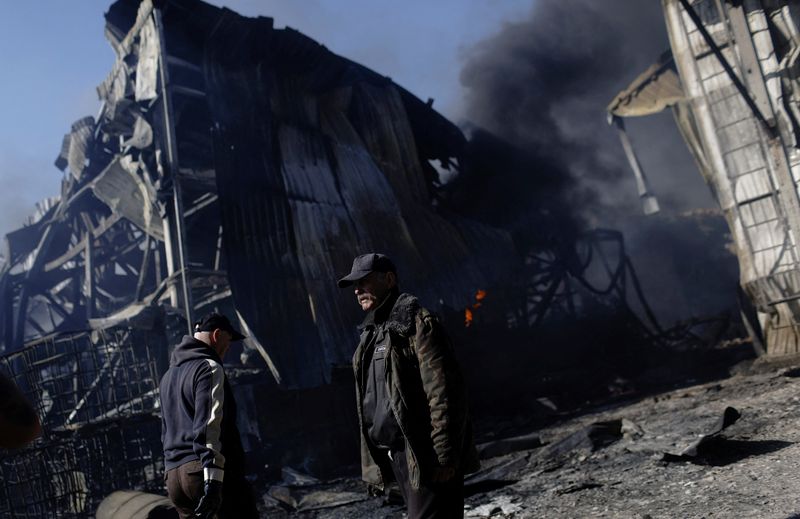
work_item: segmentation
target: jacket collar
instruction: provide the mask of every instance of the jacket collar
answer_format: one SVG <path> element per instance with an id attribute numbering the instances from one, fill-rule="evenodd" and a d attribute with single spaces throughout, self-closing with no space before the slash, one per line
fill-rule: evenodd
<path id="1" fill-rule="evenodd" d="M 404 293 L 400 294 L 398 289 L 394 289 L 386 299 L 374 310 L 370 312 L 359 327 L 361 331 L 368 328 L 385 323 L 386 328 L 402 336 L 406 337 L 413 333 L 416 327 L 416 316 L 421 307 L 416 297 L 410 294 Z"/>
<path id="2" fill-rule="evenodd" d="M 369 312 L 364 320 L 359 327 L 360 330 L 382 324 L 387 321 L 394 306 L 400 294 L 399 289 L 395 286 L 377 307 Z"/>

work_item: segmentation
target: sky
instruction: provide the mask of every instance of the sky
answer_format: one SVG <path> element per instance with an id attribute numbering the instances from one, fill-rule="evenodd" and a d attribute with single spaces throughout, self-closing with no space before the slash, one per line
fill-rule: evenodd
<path id="1" fill-rule="evenodd" d="M 61 173 L 53 164 L 60 150 L 62 138 L 74 121 L 87 115 L 96 115 L 100 105 L 95 90 L 109 72 L 114 62 L 114 54 L 104 35 L 104 14 L 111 2 L 107 0 L 37 0 L 33 2 L 5 2 L 0 23 L 0 174 L 4 188 L 0 192 L 0 237 L 20 226 L 32 212 L 36 201 L 59 194 Z M 388 76 L 422 99 L 434 98 L 434 108 L 456 122 L 463 120 L 463 89 L 459 80 L 459 74 L 470 50 L 479 42 L 502 30 L 505 25 L 530 14 L 534 0 L 451 0 L 390 2 L 385 0 L 216 0 L 209 3 L 227 7 L 246 16 L 269 16 L 274 18 L 276 27 L 290 26 L 320 42 L 333 51 Z"/>

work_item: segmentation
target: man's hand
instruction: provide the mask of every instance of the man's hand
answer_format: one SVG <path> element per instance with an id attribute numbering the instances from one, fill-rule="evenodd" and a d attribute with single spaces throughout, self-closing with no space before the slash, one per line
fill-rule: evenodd
<path id="1" fill-rule="evenodd" d="M 445 483 L 449 481 L 455 477 L 456 471 L 454 467 L 448 466 L 441 466 L 433 468 L 431 479 L 433 483 Z"/>
<path id="2" fill-rule="evenodd" d="M 222 502 L 222 482 L 214 480 L 206 480 L 204 484 L 204 494 L 194 511 L 194 517 L 198 519 L 214 519 L 219 510 Z"/>

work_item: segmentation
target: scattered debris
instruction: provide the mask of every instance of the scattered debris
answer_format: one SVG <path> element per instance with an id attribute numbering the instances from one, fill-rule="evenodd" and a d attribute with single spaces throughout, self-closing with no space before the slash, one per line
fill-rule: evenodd
<path id="1" fill-rule="evenodd" d="M 464 483 L 466 495 L 472 495 L 503 487 L 514 483 L 517 481 L 512 475 L 518 473 L 527 466 L 530 458 L 526 455 L 520 456 L 512 456 L 508 459 L 504 459 L 493 464 L 483 464 L 481 470 L 466 477 Z"/>
<path id="2" fill-rule="evenodd" d="M 292 511 L 310 511 L 334 508 L 370 499 L 369 495 L 359 483 L 342 479 L 324 482 L 289 467 L 284 467 L 281 471 L 284 480 L 278 484 L 270 486 L 263 498 L 264 503 L 267 508 L 280 508 Z"/>
<path id="3" fill-rule="evenodd" d="M 298 487 L 317 485 L 320 484 L 320 480 L 309 475 L 300 472 L 290 467 L 282 467 L 281 472 L 283 481 L 287 486 Z"/>
<path id="4" fill-rule="evenodd" d="M 641 437 L 645 434 L 643 429 L 639 425 L 632 421 L 623 417 L 620 430 L 623 436 L 627 440 L 634 440 Z"/>
<path id="5" fill-rule="evenodd" d="M 501 516 L 505 516 L 523 511 L 522 506 L 516 503 L 519 499 L 515 496 L 501 495 L 492 498 L 489 503 L 485 504 L 479 506 L 465 511 L 465 517 L 470 518 L 487 518 Z"/>
<path id="6" fill-rule="evenodd" d="M 721 439 L 720 433 L 739 419 L 741 415 L 739 411 L 732 407 L 726 407 L 723 413 L 719 418 L 715 425 L 706 433 L 700 435 L 700 437 L 678 453 L 668 452 L 663 454 L 663 461 L 702 461 L 707 449 L 716 441 Z"/>
<path id="7" fill-rule="evenodd" d="M 545 446 L 540 456 L 543 459 L 553 459 L 578 454 L 590 453 L 610 445 L 622 438 L 622 420 L 618 419 L 610 421 L 593 423 L 552 444 Z"/>
<path id="8" fill-rule="evenodd" d="M 554 489 L 554 493 L 561 495 L 569 494 L 577 492 L 588 489 L 599 488 L 603 486 L 603 484 L 597 482 L 590 478 L 589 478 L 576 482 L 571 482 L 564 486 L 558 487 Z"/>
<path id="9" fill-rule="evenodd" d="M 519 451 L 535 449 L 543 445 L 538 435 L 534 433 L 526 435 L 496 440 L 477 445 L 478 454 L 481 459 L 486 459 L 504 455 Z"/>

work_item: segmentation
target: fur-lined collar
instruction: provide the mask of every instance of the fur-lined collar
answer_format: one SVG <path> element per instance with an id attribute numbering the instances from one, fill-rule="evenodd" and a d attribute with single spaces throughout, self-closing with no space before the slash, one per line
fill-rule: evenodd
<path id="1" fill-rule="evenodd" d="M 416 324 L 416 316 L 420 308 L 418 299 L 410 294 L 404 293 L 399 295 L 394 305 L 386 322 L 386 328 L 402 336 L 408 336 L 415 332 Z"/>

